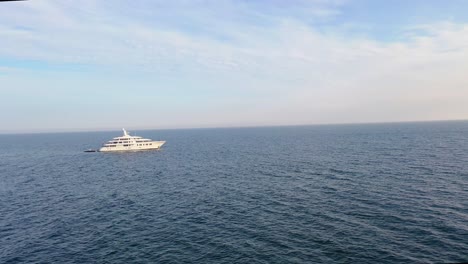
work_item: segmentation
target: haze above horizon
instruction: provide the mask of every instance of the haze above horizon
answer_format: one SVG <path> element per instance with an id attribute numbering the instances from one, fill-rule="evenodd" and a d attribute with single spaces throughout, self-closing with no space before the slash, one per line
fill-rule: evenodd
<path id="1" fill-rule="evenodd" d="M 0 97 L 4 100 L 0 106 L 0 133 L 114 129 L 124 127 L 156 129 L 163 128 L 261 126 L 337 123 L 358 123 L 468 119 L 468 2 L 459 0 L 447 1 L 427 0 L 404 1 L 342 0 L 278 1 L 149 1 L 98 1 L 45 0 L 0 3 Z"/>

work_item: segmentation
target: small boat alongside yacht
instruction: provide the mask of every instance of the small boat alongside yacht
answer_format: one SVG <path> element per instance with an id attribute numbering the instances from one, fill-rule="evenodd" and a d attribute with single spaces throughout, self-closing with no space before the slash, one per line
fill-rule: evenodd
<path id="1" fill-rule="evenodd" d="M 95 149 L 88 149 L 83 152 L 85 152 L 89 153 L 93 152 L 97 152 L 97 150 Z"/>
<path id="2" fill-rule="evenodd" d="M 137 136 L 131 136 L 125 129 L 121 129 L 123 130 L 123 136 L 115 137 L 102 145 L 98 152 L 111 152 L 128 151 L 151 150 L 155 150 L 160 149 L 162 145 L 164 145 L 166 141 L 155 141 Z"/>

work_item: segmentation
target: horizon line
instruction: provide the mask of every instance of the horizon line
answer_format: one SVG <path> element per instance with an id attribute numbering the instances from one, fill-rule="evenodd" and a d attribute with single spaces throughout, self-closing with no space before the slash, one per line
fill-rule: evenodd
<path id="1" fill-rule="evenodd" d="M 280 127 L 294 127 L 317 126 L 349 125 L 366 125 L 389 124 L 419 123 L 449 122 L 467 122 L 468 119 L 446 119 L 440 120 L 423 120 L 401 121 L 397 121 L 355 122 L 318 123 L 305 124 L 271 125 L 252 125 L 230 126 L 218 126 L 196 127 L 178 127 L 156 128 L 139 128 L 129 130 L 132 131 L 140 131 L 163 130 L 180 130 L 203 129 L 223 129 L 246 128 L 257 128 Z M 86 129 L 66 130 L 58 131 L 54 129 L 47 131 L 17 132 L 4 131 L 0 131 L 0 135 L 18 135 L 41 134 L 69 133 L 84 133 L 107 132 L 111 132 L 121 130 L 121 128 L 105 128 L 100 130 L 98 129 Z"/>

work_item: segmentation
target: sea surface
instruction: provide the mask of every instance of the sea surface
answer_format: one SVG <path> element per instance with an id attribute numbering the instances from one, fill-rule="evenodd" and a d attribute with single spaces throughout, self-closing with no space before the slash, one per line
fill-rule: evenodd
<path id="1" fill-rule="evenodd" d="M 121 131 L 105 132 L 6 135 L 0 135 L 0 263 L 455 263 L 468 261 L 468 122 L 429 122 L 421 123 L 244 128 L 137 131 L 137 135 L 167 142 L 161 150 L 124 153 L 83 153 L 86 148 L 96 148 L 113 137 L 121 135 Z"/>

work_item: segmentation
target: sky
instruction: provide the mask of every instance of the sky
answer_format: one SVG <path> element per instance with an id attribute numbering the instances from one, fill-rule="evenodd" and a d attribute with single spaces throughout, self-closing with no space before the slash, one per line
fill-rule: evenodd
<path id="1" fill-rule="evenodd" d="M 149 129 L 258 126 L 388 122 L 468 119 L 468 1 L 462 0 L 296 0 L 182 0 L 178 1 L 130 0 L 97 1 L 87 0 L 33 0 L 0 3 L 0 133 L 115 130 L 125 126 L 128 130 Z"/>

